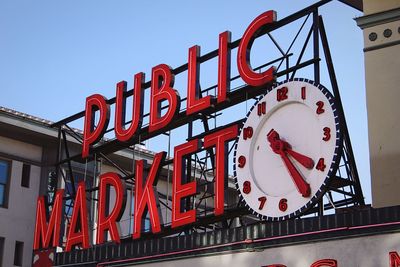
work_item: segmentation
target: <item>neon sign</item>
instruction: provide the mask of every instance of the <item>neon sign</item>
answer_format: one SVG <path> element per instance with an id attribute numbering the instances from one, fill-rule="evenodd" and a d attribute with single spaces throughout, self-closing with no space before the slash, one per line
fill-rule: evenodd
<path id="1" fill-rule="evenodd" d="M 239 125 L 235 124 L 209 133 L 202 138 L 193 139 L 174 148 L 172 191 L 172 228 L 177 228 L 196 222 L 196 209 L 181 212 L 181 200 L 196 193 L 196 182 L 182 183 L 182 166 L 183 158 L 203 148 L 215 148 L 216 168 L 214 211 L 215 217 L 224 213 L 224 182 L 227 171 L 225 164 L 227 143 L 237 138 Z M 216 97 L 210 96 L 200 97 L 199 77 L 200 73 L 200 46 L 189 47 L 186 115 L 190 115 L 212 108 L 214 104 L 228 102 L 227 93 L 230 89 L 230 75 L 231 33 L 227 31 L 219 34 L 218 65 L 218 88 Z M 111 241 L 120 243 L 117 223 L 122 215 L 126 201 L 126 185 L 119 175 L 112 172 L 101 174 L 99 179 L 98 214 L 96 236 L 96 244 L 105 243 L 105 234 L 109 233 Z M 180 111 L 180 96 L 174 88 L 174 73 L 169 65 L 161 64 L 152 68 L 150 98 L 149 133 L 161 133 Z M 166 152 L 159 152 L 154 157 L 147 179 L 145 179 L 143 170 L 144 160 L 137 160 L 135 164 L 135 190 L 134 221 L 132 239 L 138 239 L 141 235 L 141 220 L 148 209 L 152 233 L 162 232 L 162 219 L 157 206 L 157 195 L 153 186 L 157 184 L 158 176 L 166 156 Z M 241 78 L 250 86 L 259 87 L 275 81 L 275 68 L 271 67 L 263 72 L 255 72 L 250 65 L 250 51 L 255 38 L 262 28 L 276 20 L 276 12 L 268 11 L 259 16 L 250 23 L 242 38 L 238 47 L 237 66 Z M 126 81 L 119 82 L 116 87 L 115 118 L 114 132 L 117 140 L 122 143 L 130 143 L 142 125 L 144 96 L 143 91 L 145 77 L 144 73 L 140 72 L 134 75 L 134 88 L 131 125 L 124 129 Z M 56 191 L 53 209 L 48 217 L 45 197 L 39 197 L 37 204 L 36 222 L 34 238 L 34 249 L 59 246 L 64 190 L 60 189 Z M 110 122 L 110 108 L 105 97 L 99 94 L 94 94 L 86 98 L 82 158 L 88 158 L 92 146 L 102 138 Z M 83 248 L 90 248 L 85 189 L 85 185 L 82 181 L 78 186 L 70 225 L 68 230 L 65 251 L 69 251 L 77 244 Z M 107 187 L 114 187 L 116 194 L 116 200 L 109 214 L 106 214 Z M 95 125 L 94 115 L 97 110 L 99 115 L 97 125 Z M 162 112 L 162 102 L 167 102 L 166 112 Z"/>

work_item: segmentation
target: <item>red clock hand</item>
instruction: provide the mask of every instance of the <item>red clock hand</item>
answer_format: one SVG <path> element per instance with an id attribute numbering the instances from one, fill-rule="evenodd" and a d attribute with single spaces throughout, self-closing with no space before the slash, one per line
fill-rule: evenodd
<path id="1" fill-rule="evenodd" d="M 308 183 L 304 181 L 304 180 L 298 171 L 290 160 L 285 153 L 280 153 L 280 155 L 284 162 L 291 176 L 293 181 L 296 185 L 299 192 L 300 193 L 301 193 L 303 197 L 307 197 L 310 196 L 310 187 Z"/>
<path id="2" fill-rule="evenodd" d="M 304 197 L 309 197 L 311 192 L 310 185 L 303 179 L 301 175 L 293 164 L 288 157 L 286 153 L 290 150 L 290 144 L 281 140 L 280 139 L 279 134 L 273 129 L 268 133 L 267 138 L 272 149 L 275 153 L 280 155 L 285 165 L 289 172 L 289 173 L 299 192 Z M 297 158 L 299 154 L 302 162 L 307 158 L 312 161 L 311 159 L 305 156 L 295 152 Z M 301 156 L 303 156 L 306 158 L 302 158 Z M 308 166 L 310 162 L 307 162 Z"/>
<path id="3" fill-rule="evenodd" d="M 292 150 L 292 149 L 289 148 L 285 151 L 295 159 L 302 165 L 306 168 L 308 169 L 312 169 L 314 165 L 314 163 L 312 159 L 304 155 Z"/>

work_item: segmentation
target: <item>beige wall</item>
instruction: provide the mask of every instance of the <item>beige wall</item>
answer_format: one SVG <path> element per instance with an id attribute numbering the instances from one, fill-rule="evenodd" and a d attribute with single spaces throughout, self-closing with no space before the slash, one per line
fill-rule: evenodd
<path id="1" fill-rule="evenodd" d="M 29 188 L 23 187 L 21 185 L 22 170 L 24 161 L 11 160 L 11 173 L 9 183 L 8 208 L 0 208 L 0 236 L 5 238 L 4 251 L 2 261 L 3 266 L 13 266 L 14 261 L 15 241 L 24 242 L 23 253 L 23 259 L 22 266 L 31 266 L 32 260 L 33 237 L 34 231 L 36 207 L 36 201 L 39 193 L 40 179 L 40 166 L 31 165 L 30 180 Z M 2 137 L 0 137 L 0 152 L 8 154 L 12 157 L 15 156 L 20 157 L 29 161 L 41 162 L 41 147 L 36 146 Z"/>
<path id="2" fill-rule="evenodd" d="M 364 7 L 364 14 L 366 15 L 396 8 L 398 8 L 400 4 L 400 0 L 365 0 L 363 1 Z"/>
<path id="3" fill-rule="evenodd" d="M 18 157 L 37 162 L 41 162 L 42 152 L 42 148 L 31 144 L 22 142 L 12 139 L 0 136 L 0 152 Z"/>
<path id="4" fill-rule="evenodd" d="M 356 19 L 357 23 L 364 31 L 364 45 L 367 107 L 368 117 L 369 143 L 370 155 L 372 202 L 373 207 L 380 207 L 400 205 L 400 196 L 399 192 L 400 186 L 400 114 L 399 110 L 400 90 L 400 77 L 399 73 L 400 67 L 400 19 L 400 0 L 386 0 L 382 1 L 372 0 L 364 0 L 364 12 L 366 16 Z"/>
<path id="5" fill-rule="evenodd" d="M 400 63 L 398 57 L 393 56 L 400 52 L 398 46 L 394 46 L 383 50 L 378 50 L 369 52 L 365 59 L 366 63 L 367 101 L 369 128 L 370 159 L 372 182 L 372 198 L 374 207 L 379 207 L 396 205 L 400 204 L 400 133 L 400 114 L 398 111 L 400 96 L 400 90 L 395 84 L 400 84 L 400 74 L 396 71 L 389 71 L 382 72 L 381 69 L 387 69 L 389 65 L 394 70 L 400 70 Z"/>

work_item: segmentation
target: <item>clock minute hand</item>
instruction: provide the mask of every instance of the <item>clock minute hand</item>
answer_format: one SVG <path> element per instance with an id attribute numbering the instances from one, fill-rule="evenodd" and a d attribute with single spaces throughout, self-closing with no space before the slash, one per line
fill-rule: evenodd
<path id="1" fill-rule="evenodd" d="M 307 197 L 310 196 L 310 185 L 306 182 L 304 180 L 296 168 L 290 160 L 285 153 L 280 153 L 280 155 L 284 162 L 286 167 L 291 175 L 292 179 L 296 185 L 299 192 L 303 197 Z"/>
<path id="2" fill-rule="evenodd" d="M 273 129 L 268 133 L 267 138 L 270 143 L 270 146 L 275 153 L 280 155 L 285 164 L 286 168 L 288 169 L 289 173 L 299 192 L 304 197 L 308 197 L 310 194 L 310 186 L 302 177 L 296 168 L 293 164 L 288 157 L 286 153 L 287 149 L 291 146 L 287 142 L 283 142 L 280 138 L 278 133 Z"/>

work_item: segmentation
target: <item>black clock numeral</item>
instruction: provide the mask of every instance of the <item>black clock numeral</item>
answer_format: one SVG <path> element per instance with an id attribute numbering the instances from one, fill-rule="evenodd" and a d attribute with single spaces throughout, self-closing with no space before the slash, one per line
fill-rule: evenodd
<path id="1" fill-rule="evenodd" d="M 244 156 L 240 156 L 238 159 L 238 166 L 239 168 L 243 168 L 245 166 L 246 162 L 246 157 Z"/>
<path id="2" fill-rule="evenodd" d="M 317 170 L 324 171 L 326 167 L 325 163 L 324 162 L 324 158 L 320 158 L 318 161 L 317 165 L 316 163 L 316 168 Z"/>
<path id="3" fill-rule="evenodd" d="M 243 184 L 243 188 L 242 190 L 244 194 L 249 194 L 251 191 L 251 185 L 250 181 L 245 181 Z"/>
<path id="4" fill-rule="evenodd" d="M 249 127 L 244 128 L 243 131 L 243 139 L 246 140 L 252 138 L 253 134 L 253 128 L 249 126 Z"/>
<path id="5" fill-rule="evenodd" d="M 288 207 L 287 201 L 288 200 L 284 198 L 280 200 L 279 205 L 279 209 L 284 212 L 285 211 L 286 211 Z"/>
<path id="6" fill-rule="evenodd" d="M 258 199 L 260 203 L 259 208 L 259 210 L 262 210 L 266 202 L 267 199 L 264 195 L 263 197 L 259 197 Z"/>
<path id="7" fill-rule="evenodd" d="M 321 114 L 325 112 L 324 107 L 324 102 L 320 101 L 319 101 L 316 103 L 317 107 L 316 112 L 317 114 Z"/>
<path id="8" fill-rule="evenodd" d="M 277 101 L 282 101 L 288 99 L 288 89 L 287 87 L 283 87 L 277 90 Z"/>
<path id="9" fill-rule="evenodd" d="M 323 129 L 324 135 L 325 136 L 321 139 L 324 141 L 329 141 L 331 137 L 331 131 L 329 127 L 324 127 Z"/>
<path id="10" fill-rule="evenodd" d="M 264 100 L 264 102 L 257 104 L 257 112 L 258 116 L 260 116 L 266 114 L 266 103 Z"/>
<path id="11" fill-rule="evenodd" d="M 301 97 L 304 101 L 306 98 L 306 87 L 302 87 L 301 90 Z"/>

